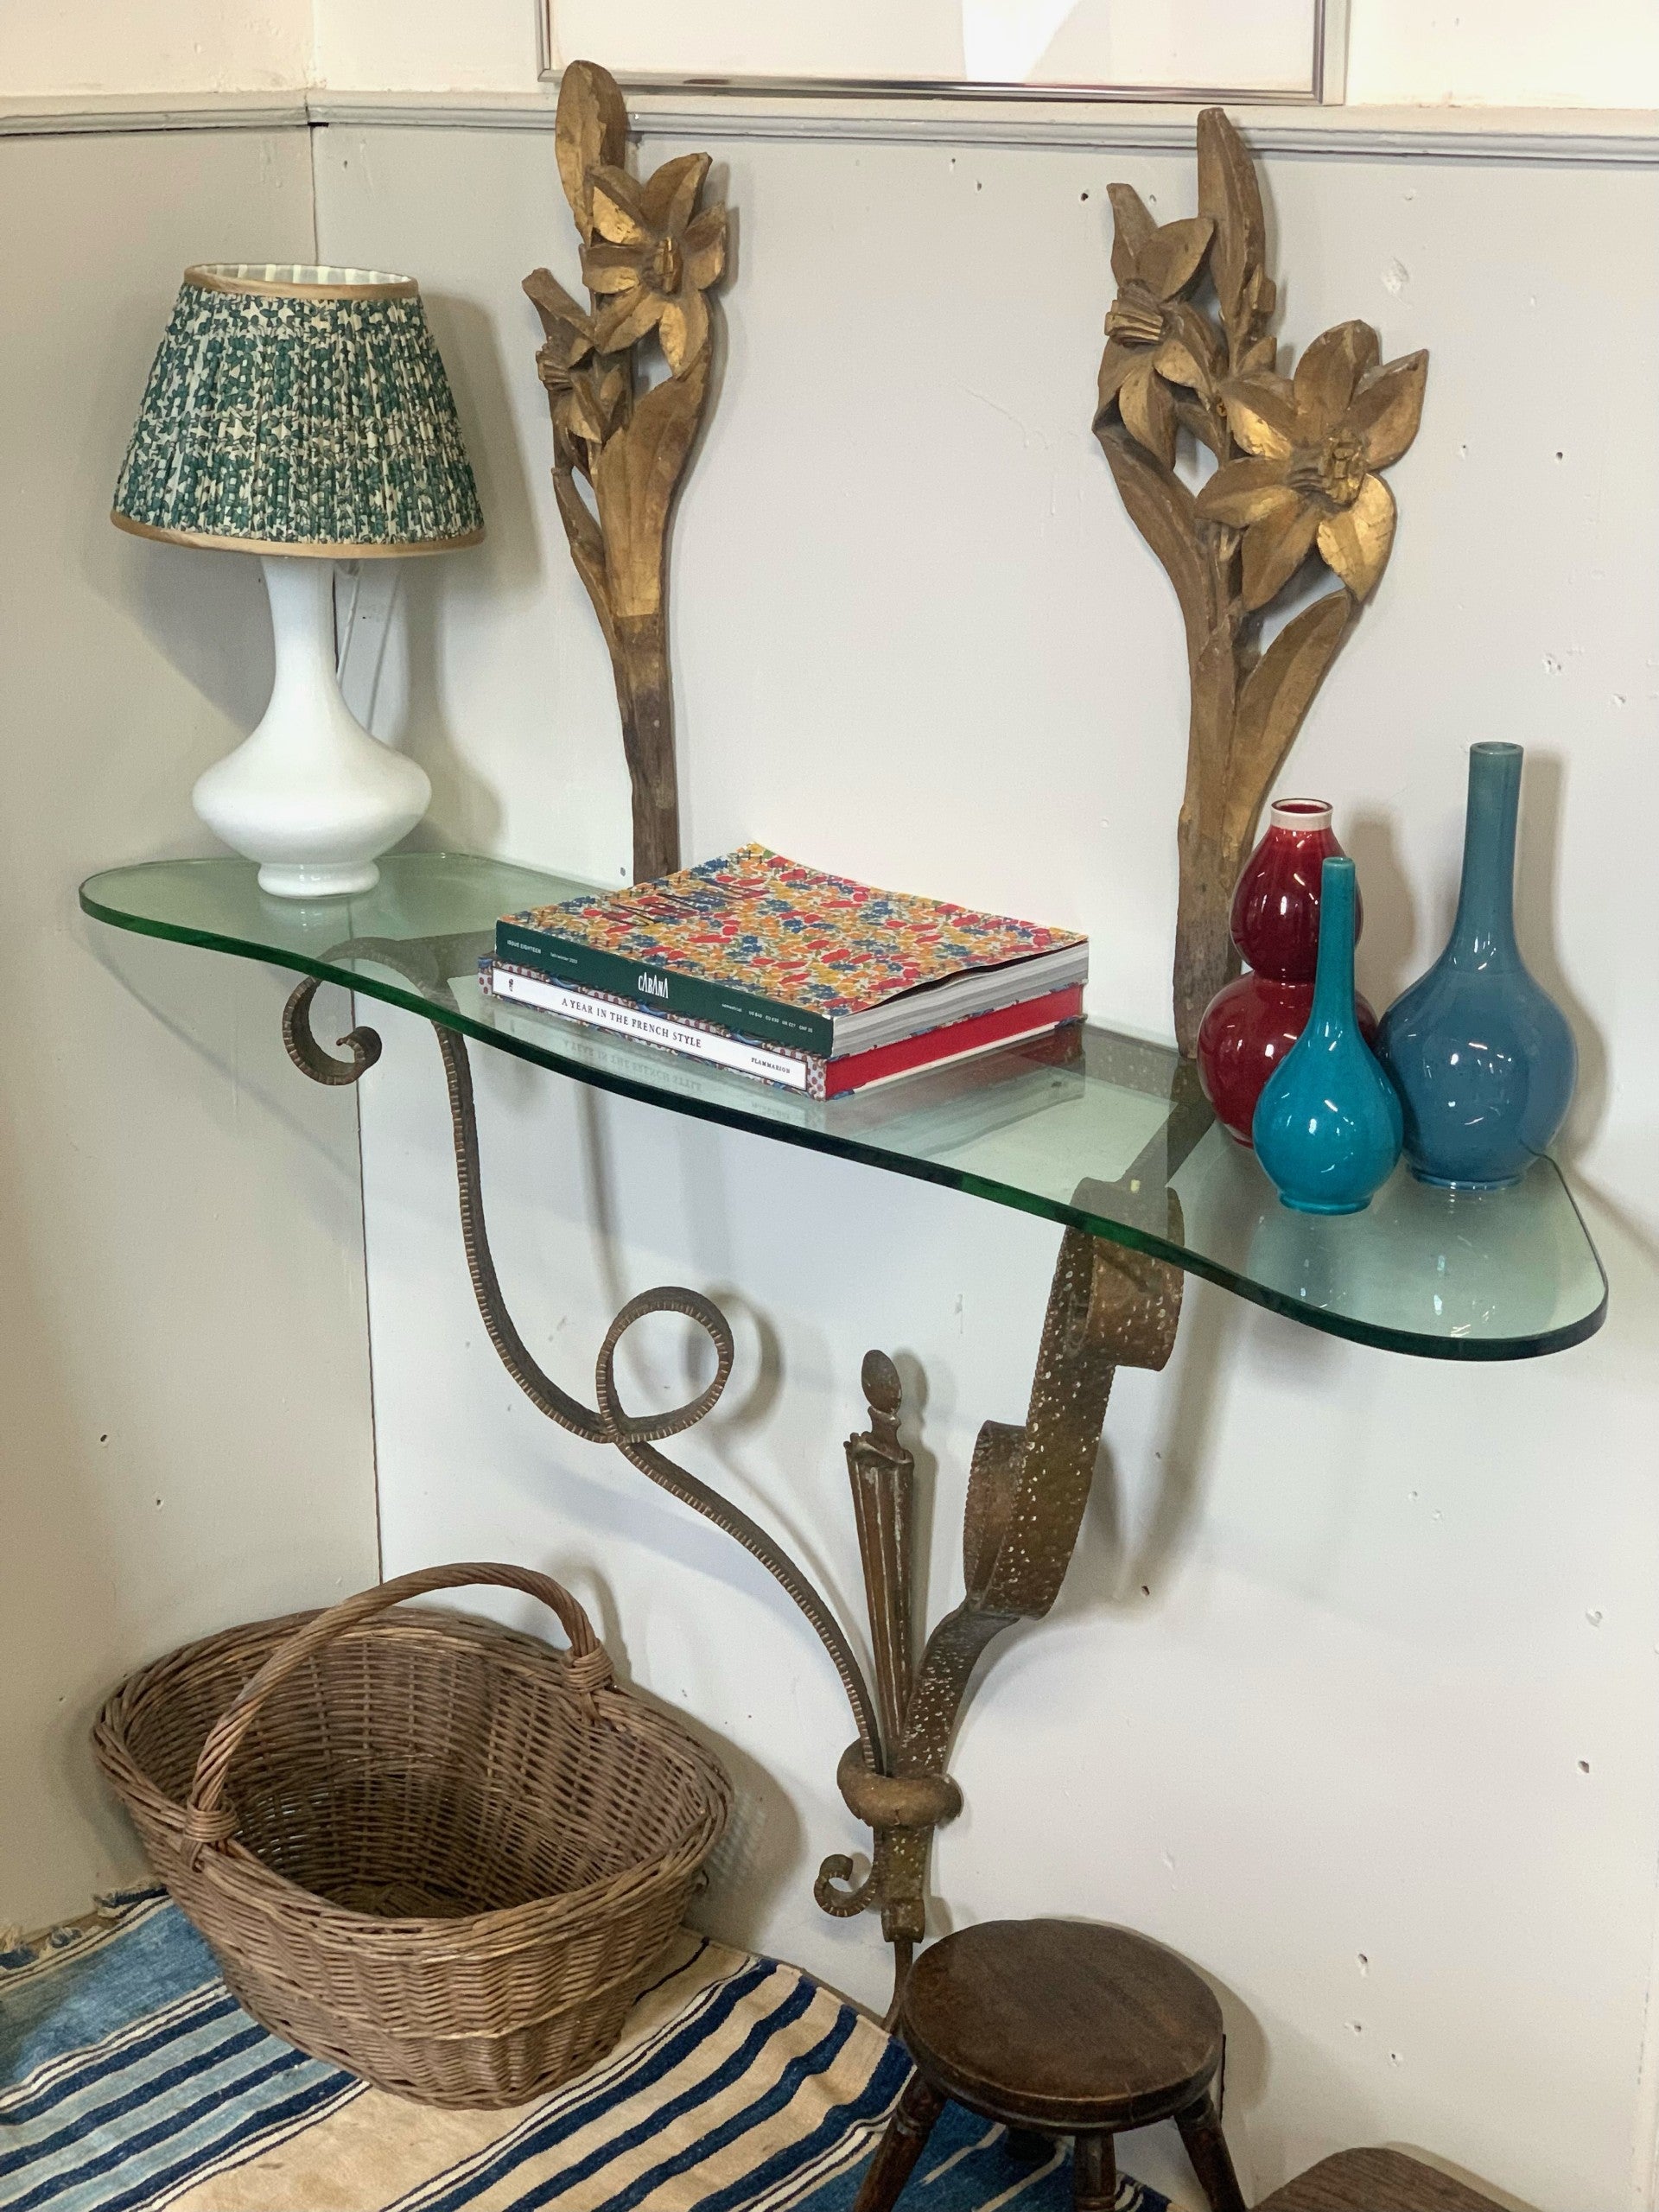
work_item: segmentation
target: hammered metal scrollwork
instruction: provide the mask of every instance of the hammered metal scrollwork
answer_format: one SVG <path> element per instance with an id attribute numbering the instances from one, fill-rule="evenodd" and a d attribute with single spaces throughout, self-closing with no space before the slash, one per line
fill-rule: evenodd
<path id="1" fill-rule="evenodd" d="M 1172 1263 L 1073 1229 L 1065 1231 L 1055 1270 L 1027 1418 L 1020 1427 L 988 1421 L 981 1427 L 970 1465 L 963 1529 L 964 1598 L 934 1627 L 917 1662 L 912 1634 L 914 1459 L 900 1440 L 901 1382 L 890 1357 L 877 1350 L 865 1356 L 861 1377 L 870 1425 L 846 1444 L 874 1656 L 875 1694 L 825 1599 L 796 1561 L 750 1516 L 657 1447 L 699 1423 L 718 1402 L 733 1369 L 734 1339 L 724 1314 L 700 1292 L 664 1286 L 632 1298 L 614 1318 L 598 1353 L 592 1408 L 560 1388 L 532 1358 L 506 1307 L 487 1236 L 471 1066 L 464 1038 L 435 1020 L 448 1094 L 463 1244 L 476 1300 L 491 1342 L 511 1378 L 544 1416 L 586 1441 L 613 1446 L 640 1472 L 741 1543 L 773 1576 L 818 1637 L 846 1691 L 857 1736 L 838 1765 L 837 1782 L 849 1810 L 874 1831 L 870 1872 L 854 1885 L 852 1859 L 838 1853 L 823 1860 L 814 1889 L 820 1907 L 838 1917 L 877 1910 L 895 1960 L 895 2009 L 914 1945 L 925 1936 L 925 1886 L 933 1829 L 961 1811 L 961 1791 L 944 1769 L 960 1707 L 979 1657 L 1014 1620 L 1041 1617 L 1054 1602 L 1078 1535 L 1116 1366 L 1163 1367 L 1178 1326 L 1183 1277 Z M 715 1353 L 715 1374 L 698 1395 L 666 1412 L 633 1415 L 620 1402 L 615 1354 L 629 1328 L 655 1313 L 679 1313 L 705 1332 Z M 360 1027 L 339 1041 L 353 1056 L 342 1062 L 319 1047 L 309 1027 L 316 981 L 305 979 L 283 1011 L 283 1040 L 296 1065 L 314 1081 L 335 1085 L 355 1083 L 379 1058 L 380 1038 Z M 349 950 L 385 961 L 429 989 L 443 950 L 360 941 Z M 1161 1198 L 1161 1176 L 1152 1184 L 1169 1217 L 1155 1225 L 1176 1243 L 1181 1232 L 1174 1198 Z"/>

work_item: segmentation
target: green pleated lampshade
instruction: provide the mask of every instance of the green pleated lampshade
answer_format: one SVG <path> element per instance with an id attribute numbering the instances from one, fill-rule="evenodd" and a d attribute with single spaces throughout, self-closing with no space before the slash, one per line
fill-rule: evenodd
<path id="1" fill-rule="evenodd" d="M 477 542 L 484 524 L 447 376 L 414 280 L 372 271 L 284 265 L 225 264 L 189 268 L 153 365 L 115 494 L 112 519 L 122 527 L 168 540 L 256 551 L 354 557 L 448 550 Z"/>

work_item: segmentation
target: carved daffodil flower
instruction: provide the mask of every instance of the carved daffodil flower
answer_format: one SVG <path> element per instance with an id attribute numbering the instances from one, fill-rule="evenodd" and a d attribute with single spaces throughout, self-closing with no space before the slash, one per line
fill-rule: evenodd
<path id="1" fill-rule="evenodd" d="M 587 446 L 590 462 L 616 427 L 626 408 L 629 391 L 626 371 L 619 365 L 607 365 L 596 357 L 593 318 L 575 303 L 545 269 L 525 279 L 525 290 L 539 311 L 545 340 L 536 357 L 537 372 L 549 394 L 556 432 L 568 441 Z"/>
<path id="2" fill-rule="evenodd" d="M 1286 583 L 1314 547 L 1357 601 L 1369 597 L 1387 564 L 1395 524 L 1395 500 L 1376 471 L 1400 459 L 1417 433 L 1423 400 L 1427 355 L 1421 351 L 1379 368 L 1376 334 L 1363 322 L 1351 321 L 1330 329 L 1308 346 L 1292 380 L 1265 373 L 1241 378 L 1224 387 L 1222 396 L 1231 434 L 1249 456 L 1216 469 L 1196 502 L 1199 518 L 1243 531 L 1243 593 L 1247 609 L 1261 608 Z"/>
<path id="3" fill-rule="evenodd" d="M 711 160 L 707 154 L 691 154 L 668 162 L 642 183 L 615 166 L 597 166 L 588 176 L 595 237 L 582 251 L 583 281 L 604 302 L 594 310 L 594 344 L 601 353 L 620 351 L 656 327 L 671 370 L 677 376 L 708 341 L 709 319 L 703 292 L 718 279 L 725 265 L 726 208 L 717 205 L 697 213 L 697 202 Z"/>
<path id="4" fill-rule="evenodd" d="M 1109 340 L 1100 369 L 1099 403 L 1102 412 L 1116 403 L 1124 424 L 1136 442 L 1169 467 L 1174 461 L 1177 417 L 1172 384 L 1207 392 L 1217 368 L 1215 336 L 1205 318 L 1182 297 L 1197 279 L 1214 231 L 1213 218 L 1200 215 L 1158 226 L 1134 188 L 1116 183 L 1109 188 L 1116 222 L 1111 266 L 1119 288 L 1104 324 Z"/>

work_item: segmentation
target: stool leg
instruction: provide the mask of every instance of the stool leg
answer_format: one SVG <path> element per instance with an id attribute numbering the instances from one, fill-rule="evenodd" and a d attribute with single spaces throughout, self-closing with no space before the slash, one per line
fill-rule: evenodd
<path id="1" fill-rule="evenodd" d="M 1207 2090 L 1195 2102 L 1176 2115 L 1177 2125 L 1191 2163 L 1213 2212 L 1248 2212 L 1213 2102 Z"/>
<path id="2" fill-rule="evenodd" d="M 1113 2139 L 1109 2134 L 1080 2135 L 1075 2139 L 1073 2158 L 1073 2202 L 1077 2212 L 1111 2212 L 1117 2193 L 1117 2178 Z"/>
<path id="3" fill-rule="evenodd" d="M 1054 2145 L 1050 2138 L 1033 2131 L 1010 2127 L 1006 2137 L 1005 2147 L 1010 2158 L 1020 2164 L 1034 2165 L 1041 2164 L 1052 2155 Z"/>
<path id="4" fill-rule="evenodd" d="M 890 2212 L 920 2156 L 946 2101 L 925 2081 L 918 2071 L 912 2074 L 878 2148 L 855 2202 L 854 2212 Z"/>

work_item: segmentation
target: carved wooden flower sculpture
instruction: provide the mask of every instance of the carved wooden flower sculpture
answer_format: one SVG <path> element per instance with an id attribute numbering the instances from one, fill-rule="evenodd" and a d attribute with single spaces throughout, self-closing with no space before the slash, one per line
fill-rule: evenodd
<path id="1" fill-rule="evenodd" d="M 544 268 L 524 280 L 545 334 L 536 361 L 553 416 L 555 493 L 575 567 L 594 608 L 612 659 L 632 791 L 634 879 L 670 874 L 681 864 L 666 614 L 666 540 L 672 504 L 707 402 L 713 328 L 706 294 L 725 268 L 727 217 L 723 205 L 698 209 L 710 158 L 701 152 L 672 159 L 642 183 L 626 173 L 627 113 L 614 80 L 594 64 L 569 64 L 561 83 L 555 139 L 560 177 L 576 225 L 591 308 L 582 308 Z M 671 374 L 644 389 L 637 372 L 638 349 L 656 334 Z"/>
<path id="2" fill-rule="evenodd" d="M 1177 415 L 1171 385 L 1207 391 L 1217 365 L 1214 334 L 1204 316 L 1181 296 L 1195 283 L 1215 230 L 1211 217 L 1190 218 L 1159 227 L 1132 187 L 1118 184 L 1109 188 L 1116 223 L 1111 265 L 1120 289 L 1106 318 L 1107 345 L 1099 372 L 1099 406 L 1103 410 L 1116 400 L 1125 424 L 1140 443 L 1173 467 L 1176 453 Z"/>
<path id="3" fill-rule="evenodd" d="M 1250 457 L 1219 467 L 1198 496 L 1197 516 L 1243 531 L 1243 595 L 1247 609 L 1261 608 L 1278 593 L 1313 548 L 1358 601 L 1370 596 L 1386 566 L 1395 531 L 1395 505 L 1389 490 L 1375 471 L 1399 459 L 1414 438 L 1421 416 L 1428 357 L 1422 351 L 1378 368 L 1376 334 L 1363 322 L 1351 321 L 1326 332 L 1307 346 L 1293 381 L 1268 373 L 1242 378 L 1224 388 L 1223 401 L 1232 435 Z"/>
<path id="4" fill-rule="evenodd" d="M 698 152 L 666 162 L 643 185 L 619 168 L 606 166 L 594 171 L 589 180 L 597 240 L 582 250 L 583 278 L 592 292 L 606 299 L 594 318 L 594 341 L 601 352 L 614 353 L 657 329 L 671 370 L 678 374 L 709 340 L 709 317 L 702 295 L 721 276 L 725 259 L 727 211 L 722 204 L 696 212 L 711 157 Z"/>
<path id="5" fill-rule="evenodd" d="M 556 448 L 562 441 L 570 446 L 579 440 L 585 451 L 584 474 L 591 480 L 592 467 L 605 443 L 624 420 L 632 397 L 632 384 L 626 364 L 597 359 L 593 318 L 575 303 L 544 270 L 525 281 L 526 289 L 541 315 L 547 340 L 536 355 L 538 374 L 550 396 Z"/>
<path id="6" fill-rule="evenodd" d="M 1417 434 L 1427 360 L 1421 353 L 1379 367 L 1376 334 L 1362 321 L 1344 322 L 1312 342 L 1292 378 L 1274 373 L 1277 347 L 1267 327 L 1277 292 L 1265 269 L 1265 227 L 1258 184 L 1243 143 L 1218 108 L 1198 120 L 1199 215 L 1159 226 L 1132 188 L 1113 185 L 1115 299 L 1108 314 L 1095 427 L 1128 514 L 1169 575 L 1185 616 L 1191 689 L 1187 776 L 1178 832 L 1180 874 L 1173 988 L 1178 1042 L 1190 1057 L 1205 1006 L 1236 967 L 1226 925 L 1233 888 L 1267 793 L 1360 603 L 1372 594 L 1390 555 L 1396 517 L 1393 497 L 1378 472 L 1400 458 Z M 1264 646 L 1262 617 L 1316 552 L 1340 585 L 1295 614 Z M 1196 495 L 1176 469 L 1182 429 L 1214 454 L 1218 466 Z"/>

